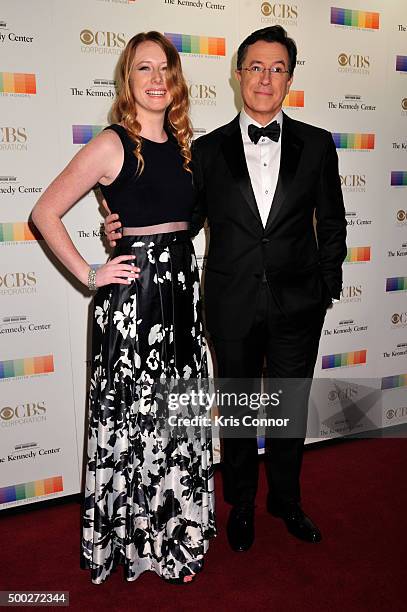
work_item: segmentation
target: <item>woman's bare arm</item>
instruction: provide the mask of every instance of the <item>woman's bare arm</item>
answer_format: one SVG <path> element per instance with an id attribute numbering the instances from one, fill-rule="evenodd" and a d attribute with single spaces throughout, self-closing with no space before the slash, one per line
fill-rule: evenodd
<path id="1" fill-rule="evenodd" d="M 113 180 L 120 170 L 123 160 L 123 150 L 120 140 L 114 132 L 107 131 L 100 134 L 77 153 L 71 161 L 40 197 L 32 212 L 32 219 L 51 249 L 62 263 L 86 286 L 90 267 L 80 254 L 74 245 L 61 219 L 64 214 L 85 194 L 98 182 L 107 184 Z M 114 260 L 119 268 L 110 265 L 110 269 L 106 269 L 106 265 L 101 267 L 97 273 L 97 285 L 100 286 L 109 282 L 118 282 L 122 284 L 127 284 L 127 278 L 134 275 L 135 267 L 121 263 L 133 257 L 129 256 L 123 256 Z"/>

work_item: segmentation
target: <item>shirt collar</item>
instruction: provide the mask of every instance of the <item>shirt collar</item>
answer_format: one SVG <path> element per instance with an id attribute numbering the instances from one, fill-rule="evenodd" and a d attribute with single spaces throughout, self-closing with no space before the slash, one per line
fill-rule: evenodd
<path id="1" fill-rule="evenodd" d="M 258 127 L 267 127 L 263 126 L 249 116 L 243 108 L 240 113 L 239 122 L 244 142 L 251 142 L 251 141 L 248 135 L 248 128 L 250 124 L 254 124 Z M 283 121 L 283 113 L 281 109 L 280 110 L 267 125 L 268 125 L 274 121 L 277 121 L 282 129 Z"/>

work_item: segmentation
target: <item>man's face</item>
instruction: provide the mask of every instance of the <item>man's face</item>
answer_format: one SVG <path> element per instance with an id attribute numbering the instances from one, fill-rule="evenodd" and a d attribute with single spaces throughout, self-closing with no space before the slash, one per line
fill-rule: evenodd
<path id="1" fill-rule="evenodd" d="M 281 108 L 284 99 L 288 92 L 293 80 L 287 72 L 276 73 L 264 72 L 251 72 L 243 69 L 256 66 L 266 68 L 278 67 L 283 71 L 289 70 L 289 59 L 288 52 L 284 45 L 276 42 L 258 41 L 248 47 L 241 71 L 236 71 L 236 76 L 240 83 L 241 93 L 245 111 L 260 124 L 265 125 L 271 121 Z"/>

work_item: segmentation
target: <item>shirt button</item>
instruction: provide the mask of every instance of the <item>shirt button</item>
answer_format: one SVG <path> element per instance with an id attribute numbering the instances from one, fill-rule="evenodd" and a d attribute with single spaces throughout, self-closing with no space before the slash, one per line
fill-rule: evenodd
<path id="1" fill-rule="evenodd" d="M 262 164 L 266 167 L 267 165 L 267 163 Z"/>
<path id="2" fill-rule="evenodd" d="M 268 194 L 268 190 L 265 190 L 265 194 Z"/>

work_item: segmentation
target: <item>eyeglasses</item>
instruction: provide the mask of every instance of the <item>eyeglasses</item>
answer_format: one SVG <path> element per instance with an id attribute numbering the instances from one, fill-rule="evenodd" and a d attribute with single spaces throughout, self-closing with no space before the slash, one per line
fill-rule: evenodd
<path id="1" fill-rule="evenodd" d="M 272 75 L 276 75 L 289 74 L 290 70 L 284 70 L 280 67 L 279 66 L 275 66 L 270 68 L 266 68 L 262 66 L 258 66 L 256 65 L 247 68 L 243 68 L 239 71 L 243 70 L 247 71 L 250 75 L 260 74 L 262 75 L 266 72 L 270 72 L 270 78 Z"/>

